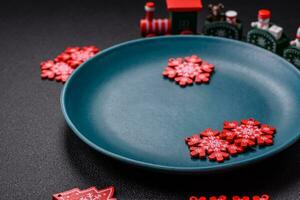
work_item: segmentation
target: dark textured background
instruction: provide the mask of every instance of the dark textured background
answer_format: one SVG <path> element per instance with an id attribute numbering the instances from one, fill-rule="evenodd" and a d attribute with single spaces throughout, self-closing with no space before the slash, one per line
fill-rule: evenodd
<path id="1" fill-rule="evenodd" d="M 232 194 L 254 194 L 267 193 L 271 195 L 272 199 L 300 199 L 300 142 L 297 143 L 287 150 L 272 158 L 245 168 L 220 174 L 200 176 L 179 176 L 156 173 L 134 168 L 108 158 L 94 151 L 75 136 L 67 126 L 60 109 L 59 96 L 63 84 L 40 80 L 39 62 L 43 60 L 53 58 L 67 46 L 95 44 L 102 49 L 118 43 L 139 37 L 138 21 L 144 15 L 143 6 L 144 0 L 134 1 L 117 0 L 103 1 L 75 1 L 47 1 L 27 2 L 8 1 L 0 5 L 0 140 L 0 199 L 15 200 L 21 199 L 40 200 L 51 199 L 51 194 L 77 187 L 84 189 L 93 185 L 102 188 L 111 185 L 115 186 L 117 199 L 188 199 L 189 195 Z M 256 18 L 257 10 L 264 7 L 271 9 L 273 13 L 273 21 L 284 27 L 290 37 L 294 35 L 300 19 L 299 3 L 291 3 L 298 1 L 244 0 L 236 1 L 223 0 L 227 9 L 237 9 L 248 30 L 248 24 Z M 156 15 L 166 16 L 165 5 L 164 1 L 157 1 L 157 10 Z M 206 8 L 201 13 L 199 22 L 200 28 L 207 12 Z M 204 1 L 205 7 L 211 1 Z"/>

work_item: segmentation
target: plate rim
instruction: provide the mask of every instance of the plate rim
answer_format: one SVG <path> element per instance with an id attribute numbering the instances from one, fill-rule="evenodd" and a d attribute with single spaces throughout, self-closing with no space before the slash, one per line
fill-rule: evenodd
<path id="1" fill-rule="evenodd" d="M 61 109 L 64 117 L 68 125 L 75 134 L 85 143 L 97 151 L 105 155 L 115 159 L 126 163 L 135 165 L 141 167 L 145 167 L 149 169 L 154 169 L 162 171 L 177 173 L 189 173 L 198 172 L 196 173 L 218 171 L 236 168 L 254 163 L 270 157 L 286 149 L 292 145 L 297 142 L 300 137 L 300 133 L 295 134 L 291 139 L 281 145 L 276 147 L 275 149 L 264 153 L 252 158 L 244 159 L 242 161 L 238 161 L 234 163 L 227 163 L 225 162 L 220 165 L 211 166 L 183 167 L 171 166 L 151 163 L 129 158 L 105 149 L 97 145 L 85 137 L 76 127 L 71 120 L 67 112 L 65 102 L 66 92 L 69 87 L 70 83 L 79 72 L 83 68 L 95 59 L 100 56 L 116 49 L 120 47 L 130 45 L 136 43 L 153 40 L 161 40 L 173 38 L 198 38 L 218 40 L 235 43 L 244 46 L 248 47 L 253 48 L 258 51 L 261 51 L 268 54 L 272 57 L 278 57 L 275 59 L 279 59 L 289 66 L 290 70 L 292 70 L 300 76 L 300 71 L 293 65 L 280 56 L 255 45 L 241 41 L 225 38 L 211 36 L 195 35 L 178 35 L 174 36 L 160 36 L 149 38 L 144 38 L 136 39 L 120 43 L 112 46 L 101 51 L 81 65 L 75 70 L 64 85 L 60 95 L 60 99 Z"/>

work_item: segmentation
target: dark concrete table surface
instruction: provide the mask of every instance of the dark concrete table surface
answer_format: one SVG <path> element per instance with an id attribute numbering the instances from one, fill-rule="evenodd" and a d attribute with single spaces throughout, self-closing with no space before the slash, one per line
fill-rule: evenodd
<path id="1" fill-rule="evenodd" d="M 1 2 L 0 9 L 0 139 L 0 199 L 14 200 L 18 199 L 39 200 L 51 199 L 51 194 L 77 187 L 83 189 L 94 185 L 101 188 L 111 185 L 115 186 L 117 199 L 188 199 L 190 195 L 233 194 L 258 194 L 267 193 L 271 195 L 272 199 L 280 200 L 285 199 L 300 199 L 300 142 L 272 158 L 244 168 L 219 174 L 196 176 L 171 175 L 137 169 L 114 160 L 94 151 L 73 134 L 66 124 L 60 109 L 59 97 L 63 85 L 59 83 L 40 80 L 39 63 L 43 60 L 52 58 L 62 51 L 66 46 L 93 44 L 103 49 L 118 43 L 140 37 L 139 32 L 139 19 L 144 16 L 143 8 L 145 1 L 140 0 L 78 1 L 12 1 Z M 249 29 L 250 22 L 255 20 L 258 8 L 271 8 L 273 16 L 272 21 L 284 27 L 289 36 L 294 36 L 300 21 L 300 2 L 296 1 L 255 0 L 249 1 L 244 0 L 236 1 L 224 0 L 223 2 L 227 9 L 235 9 L 240 13 L 240 17 L 244 22 L 245 30 Z M 157 9 L 156 16 L 167 16 L 164 1 L 157 1 Z M 207 13 L 207 4 L 213 2 L 204 0 L 205 8 L 200 14 L 198 26 L 202 27 L 204 17 Z"/>

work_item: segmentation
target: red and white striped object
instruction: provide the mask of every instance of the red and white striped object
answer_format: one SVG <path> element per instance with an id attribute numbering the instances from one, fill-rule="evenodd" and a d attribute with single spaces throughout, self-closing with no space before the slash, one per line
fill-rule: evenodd
<path id="1" fill-rule="evenodd" d="M 145 5 L 145 9 L 146 15 L 145 13 L 145 18 L 140 20 L 140 26 L 141 34 L 144 36 L 152 36 L 159 35 L 170 34 L 171 30 L 171 25 L 170 20 L 166 18 L 162 19 L 157 19 L 153 18 L 153 16 L 155 9 L 155 4 L 152 2 L 147 2 Z"/>
<path id="2" fill-rule="evenodd" d="M 143 36 L 147 36 L 149 34 L 161 35 L 165 34 L 169 34 L 171 31 L 171 24 L 169 20 L 165 18 L 166 19 L 151 19 L 153 20 L 142 19 L 140 22 L 140 29 Z"/>

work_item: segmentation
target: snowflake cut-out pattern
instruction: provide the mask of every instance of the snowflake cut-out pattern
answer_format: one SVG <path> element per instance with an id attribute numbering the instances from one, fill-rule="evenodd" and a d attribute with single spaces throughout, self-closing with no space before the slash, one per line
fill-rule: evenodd
<path id="1" fill-rule="evenodd" d="M 245 151 L 249 148 L 255 146 L 265 146 L 273 144 L 273 139 L 276 129 L 271 126 L 266 124 L 262 124 L 258 121 L 252 118 L 248 119 L 239 121 L 224 121 L 223 129 L 220 133 L 218 130 L 213 130 L 210 128 L 206 129 L 198 134 L 196 134 L 186 138 L 185 141 L 189 148 L 191 157 L 194 158 L 207 158 L 214 161 L 222 162 L 226 159 L 230 159 L 230 155 L 236 155 L 241 153 Z"/>
<path id="2" fill-rule="evenodd" d="M 162 75 L 172 80 L 175 80 L 180 86 L 185 87 L 186 85 L 190 85 L 194 83 L 194 82 L 199 84 L 204 83 L 208 83 L 214 70 L 214 65 L 204 61 L 196 55 L 191 55 L 193 56 L 188 56 L 184 58 L 170 58 L 168 61 L 168 65 L 163 72 Z"/>
<path id="3" fill-rule="evenodd" d="M 69 77 L 76 68 L 87 60 L 94 56 L 99 50 L 97 47 L 93 46 L 86 46 L 82 47 L 68 47 L 53 60 L 49 60 L 45 61 L 40 64 L 41 72 L 41 77 L 44 79 L 48 79 L 52 80 L 54 79 L 57 81 L 62 82 L 64 83 Z"/>

